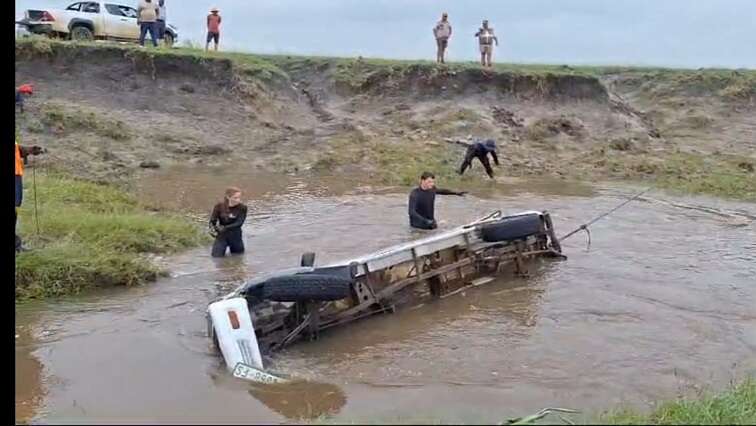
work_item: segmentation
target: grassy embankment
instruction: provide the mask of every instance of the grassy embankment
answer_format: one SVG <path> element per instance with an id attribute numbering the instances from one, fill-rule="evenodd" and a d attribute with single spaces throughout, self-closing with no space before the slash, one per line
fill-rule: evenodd
<path id="1" fill-rule="evenodd" d="M 199 227 L 183 218 L 163 212 L 150 212 L 141 207 L 131 195 L 117 188 L 69 178 L 56 174 L 37 172 L 36 183 L 39 230 L 37 235 L 32 171 L 28 169 L 25 178 L 25 199 L 19 214 L 20 235 L 31 250 L 15 255 L 16 299 L 39 298 L 77 293 L 86 289 L 105 286 L 135 285 L 156 279 L 162 273 L 146 255 L 168 253 L 200 244 L 205 239 Z"/>

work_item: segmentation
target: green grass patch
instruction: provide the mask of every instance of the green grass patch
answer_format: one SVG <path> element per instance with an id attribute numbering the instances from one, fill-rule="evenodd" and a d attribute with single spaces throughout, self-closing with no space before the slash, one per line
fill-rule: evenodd
<path id="1" fill-rule="evenodd" d="M 315 171 L 333 171 L 343 166 L 357 165 L 364 173 L 368 173 L 382 184 L 410 186 L 417 184 L 422 173 L 426 171 L 434 173 L 439 186 L 443 187 L 457 184 L 471 177 L 460 177 L 455 171 L 463 156 L 464 148 L 452 149 L 444 145 L 432 145 L 422 141 L 403 140 L 399 142 L 362 138 L 358 134 L 330 139 L 327 146 L 313 165 Z"/>
<path id="2" fill-rule="evenodd" d="M 670 152 L 649 154 L 633 152 L 623 153 L 616 151 L 605 152 L 601 150 L 590 154 L 592 164 L 595 168 L 609 172 L 613 176 L 632 180 L 637 179 L 652 180 L 658 186 L 678 193 L 695 194 L 704 194 L 756 202 L 756 174 L 754 161 L 742 157 L 718 154 L 707 155 L 678 152 Z"/>
<path id="3" fill-rule="evenodd" d="M 288 81 L 288 75 L 270 61 L 266 60 L 262 56 L 236 52 L 206 52 L 203 48 L 193 45 L 171 48 L 162 47 L 141 49 L 135 44 L 123 44 L 91 42 L 77 42 L 53 40 L 43 37 L 30 37 L 16 40 L 16 53 L 18 57 L 30 56 L 51 57 L 67 53 L 72 54 L 99 49 L 103 52 L 113 52 L 131 60 L 146 60 L 154 65 L 156 59 L 178 60 L 182 59 L 201 64 L 208 64 L 220 61 L 229 61 L 239 73 L 255 77 L 262 80 L 271 81 L 282 79 Z"/>
<path id="4" fill-rule="evenodd" d="M 131 132 L 123 121 L 103 117 L 93 111 L 89 111 L 76 107 L 69 107 L 62 104 L 51 102 L 42 104 L 40 122 L 50 130 L 54 132 L 61 132 L 81 130 L 92 132 L 100 136 L 107 137 L 116 140 L 129 140 L 132 136 Z"/>
<path id="5" fill-rule="evenodd" d="M 649 413 L 641 413 L 628 409 L 620 409 L 609 412 L 601 416 L 600 420 L 602 424 L 624 425 L 635 424 L 663 425 L 688 424 L 756 424 L 756 379 L 750 378 L 718 394 L 706 394 L 694 399 L 681 399 L 660 404 Z"/>
<path id="6" fill-rule="evenodd" d="M 100 286 L 133 285 L 153 280 L 161 273 L 145 255 L 150 254 L 170 253 L 206 242 L 207 238 L 198 226 L 181 217 L 164 212 L 148 212 L 128 193 L 110 186 L 91 183 L 54 174 L 39 174 L 36 179 L 39 231 L 37 235 L 31 172 L 25 177 L 25 203 L 19 211 L 19 232 L 30 251 L 16 254 L 16 299 L 23 299 L 65 295 Z"/>

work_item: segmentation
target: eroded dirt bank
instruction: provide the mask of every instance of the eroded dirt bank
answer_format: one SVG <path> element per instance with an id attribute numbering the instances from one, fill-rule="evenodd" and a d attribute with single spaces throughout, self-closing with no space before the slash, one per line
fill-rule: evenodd
<path id="1" fill-rule="evenodd" d="M 464 148 L 450 141 L 472 136 L 497 138 L 502 149 L 500 176 L 545 175 L 573 179 L 648 178 L 666 186 L 749 199 L 756 197 L 756 105 L 756 71 L 623 69 L 522 66 L 502 66 L 489 75 L 466 63 L 440 68 L 434 64 L 395 61 L 226 54 L 212 57 L 193 50 L 155 51 L 108 45 L 74 45 L 35 40 L 16 43 L 16 82 L 34 82 L 38 91 L 18 121 L 24 140 L 51 148 L 42 166 L 62 168 L 96 180 L 126 179 L 154 168 L 174 165 L 244 163 L 250 167 L 303 175 L 310 172 L 349 173 L 390 184 L 411 184 L 422 169 L 431 169 L 451 180 Z M 464 180 L 485 178 L 478 166 Z"/>

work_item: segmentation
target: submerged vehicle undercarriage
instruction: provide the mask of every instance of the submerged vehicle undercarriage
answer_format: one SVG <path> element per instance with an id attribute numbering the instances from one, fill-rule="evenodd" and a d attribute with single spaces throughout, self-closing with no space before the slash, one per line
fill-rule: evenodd
<path id="1" fill-rule="evenodd" d="M 223 354 L 229 370 L 242 363 L 263 369 L 259 353 L 275 351 L 302 339 L 316 339 L 324 330 L 379 313 L 392 312 L 403 306 L 416 304 L 425 299 L 442 298 L 456 293 L 466 288 L 490 281 L 487 277 L 509 270 L 522 275 L 527 274 L 526 261 L 539 257 L 553 257 L 564 258 L 549 213 L 532 211 L 504 217 L 498 211 L 472 223 L 425 238 L 394 246 L 369 255 L 320 267 L 314 267 L 315 255 L 309 252 L 302 256 L 300 267 L 271 274 L 249 281 L 228 295 L 210 305 L 208 323 L 211 336 Z"/>

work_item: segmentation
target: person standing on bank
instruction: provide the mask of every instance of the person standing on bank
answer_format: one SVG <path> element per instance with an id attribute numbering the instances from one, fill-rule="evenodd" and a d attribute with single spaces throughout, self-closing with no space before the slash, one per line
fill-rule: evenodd
<path id="1" fill-rule="evenodd" d="M 421 175 L 419 187 L 412 190 L 409 196 L 409 200 L 408 213 L 411 227 L 419 229 L 431 230 L 437 228 L 437 224 L 434 216 L 435 200 L 436 194 L 443 195 L 451 195 L 464 196 L 467 192 L 459 192 L 435 187 L 435 177 L 433 173 L 425 172 Z"/>
<path id="2" fill-rule="evenodd" d="M 160 42 L 165 46 L 165 38 L 167 15 L 165 3 L 165 0 L 158 0 L 158 14 L 156 23 L 157 37 Z"/>
<path id="3" fill-rule="evenodd" d="M 224 257 L 228 248 L 231 254 L 239 254 L 244 253 L 245 249 L 242 236 L 242 226 L 246 220 L 247 212 L 247 206 L 242 202 L 241 198 L 242 194 L 241 190 L 235 187 L 229 187 L 225 192 L 224 199 L 214 206 L 209 221 L 210 232 L 215 238 L 211 253 L 212 257 Z"/>
<path id="4" fill-rule="evenodd" d="M 158 47 L 157 36 L 157 24 L 156 24 L 159 14 L 159 7 L 156 2 L 158 0 L 140 0 L 137 12 L 138 17 L 137 22 L 140 26 L 140 33 L 139 42 L 140 46 L 144 47 L 147 32 L 149 32 L 154 47 Z"/>
<path id="5" fill-rule="evenodd" d="M 18 138 L 18 134 L 16 134 L 15 149 L 15 202 L 14 227 L 18 228 L 18 209 L 21 207 L 23 199 L 23 182 L 24 168 L 27 162 L 27 157 L 30 155 L 39 155 L 45 153 L 45 151 L 42 147 L 36 146 L 27 147 L 19 145 Z M 24 250 L 20 236 L 16 232 L 15 237 L 15 251 L 19 252 Z"/>
<path id="6" fill-rule="evenodd" d="M 445 53 L 448 46 L 448 41 L 452 34 L 452 28 L 450 23 L 448 20 L 448 14 L 444 12 L 440 21 L 436 25 L 433 30 L 434 36 L 437 42 L 437 63 L 445 64 Z"/>
<path id="7" fill-rule="evenodd" d="M 484 68 L 486 67 L 491 68 L 492 66 L 492 61 L 493 43 L 495 43 L 497 47 L 499 43 L 498 40 L 494 33 L 494 29 L 488 26 L 488 20 L 483 20 L 482 26 L 475 35 L 479 40 L 479 43 L 481 55 L 481 63 Z"/>
<path id="8" fill-rule="evenodd" d="M 218 49 L 220 34 L 220 27 L 222 20 L 217 7 L 213 7 L 207 17 L 207 31 L 206 46 L 205 50 L 207 51 L 209 47 L 210 42 L 214 40 L 214 50 L 217 51 Z"/>

